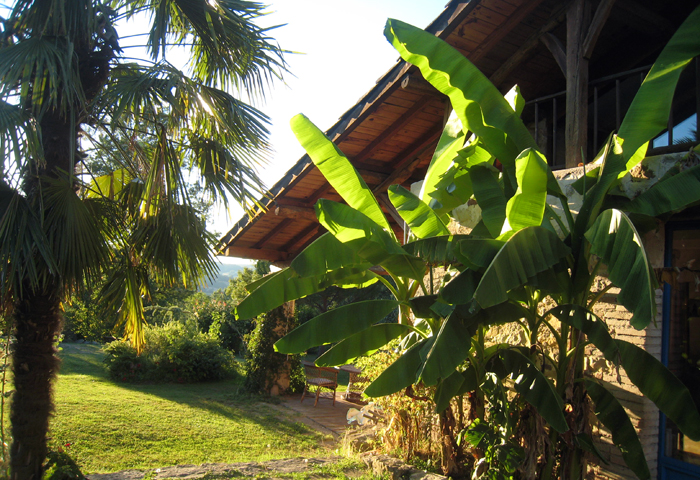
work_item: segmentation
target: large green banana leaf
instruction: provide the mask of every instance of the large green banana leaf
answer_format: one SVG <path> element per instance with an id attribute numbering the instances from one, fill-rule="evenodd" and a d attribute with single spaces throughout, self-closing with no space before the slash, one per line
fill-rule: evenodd
<path id="1" fill-rule="evenodd" d="M 657 284 L 656 277 L 649 263 L 640 237 L 628 216 L 615 208 L 602 212 L 591 228 L 586 232 L 585 237 L 591 244 L 591 252 L 599 257 L 608 267 L 608 279 L 621 289 L 617 300 L 632 313 L 631 325 L 637 329 L 643 329 L 656 317 L 655 291 Z"/>
<path id="2" fill-rule="evenodd" d="M 424 202 L 428 202 L 436 188 L 442 176 L 454 163 L 458 151 L 462 149 L 466 138 L 462 128 L 461 122 L 453 111 L 447 123 L 446 123 L 431 161 L 421 187 L 420 197 Z"/>
<path id="3" fill-rule="evenodd" d="M 341 151 L 309 119 L 302 114 L 298 114 L 290 120 L 291 127 L 300 143 L 319 170 L 347 204 L 361 212 L 383 228 L 393 237 L 393 233 L 376 199 L 362 178 Z"/>
<path id="4" fill-rule="evenodd" d="M 321 366 L 335 366 L 344 365 L 352 362 L 355 358 L 365 355 L 370 355 L 378 349 L 384 346 L 392 340 L 410 332 L 409 326 L 393 323 L 385 323 L 383 324 L 374 325 L 346 338 L 338 343 L 318 358 L 315 363 Z"/>
<path id="5" fill-rule="evenodd" d="M 483 238 L 473 238 L 470 236 L 466 238 L 461 238 L 457 240 L 459 247 L 459 251 L 462 257 L 468 261 L 468 265 L 475 265 L 477 269 L 483 268 L 487 268 L 504 245 L 506 243 L 502 240 Z"/>
<path id="6" fill-rule="evenodd" d="M 521 151 L 529 147 L 536 148 L 536 144 L 521 120 L 502 95 L 484 75 L 468 60 L 450 45 L 430 33 L 394 19 L 387 20 L 384 35 L 405 61 L 417 66 L 425 79 L 441 92 L 449 96 L 454 109 L 461 120 L 464 131 L 472 131 L 482 139 L 487 149 L 505 165 L 511 165 Z"/>
<path id="7" fill-rule="evenodd" d="M 648 398 L 665 414 L 672 420 L 685 435 L 695 441 L 700 441 L 700 414 L 689 391 L 661 362 L 641 348 L 628 342 L 620 340 L 615 340 L 620 354 L 620 361 L 631 381 L 637 386 L 644 396 Z"/>
<path id="8" fill-rule="evenodd" d="M 355 253 L 354 250 L 345 245 L 329 233 L 326 233 L 307 246 L 292 262 L 290 266 L 300 277 L 304 277 L 318 275 L 344 267 L 352 266 L 370 268 L 372 265 L 364 260 Z"/>
<path id="9" fill-rule="evenodd" d="M 622 147 L 617 136 L 611 135 L 599 154 L 598 158 L 602 164 L 598 170 L 598 176 L 594 187 L 590 188 L 586 194 L 585 198 L 576 220 L 573 238 L 574 242 L 578 242 L 583 234 L 590 228 L 597 218 L 607 194 L 617 181 L 618 174 L 624 170 L 624 163 Z M 575 252 L 578 245 L 574 246 Z"/>
<path id="10" fill-rule="evenodd" d="M 440 296 L 444 301 L 454 305 L 462 305 L 470 303 L 473 299 L 474 294 L 481 278 L 481 275 L 471 269 L 466 269 L 448 283 L 445 286 L 441 291 Z"/>
<path id="11" fill-rule="evenodd" d="M 399 185 L 391 185 L 388 190 L 389 199 L 394 206 L 401 217 L 408 225 L 412 234 L 419 238 L 431 237 L 450 234 L 448 228 L 439 216 L 425 203 L 418 197 L 405 188 Z"/>
<path id="12" fill-rule="evenodd" d="M 569 428 L 563 413 L 564 404 L 551 383 L 528 358 L 516 350 L 508 349 L 500 352 L 500 356 L 508 373 L 514 381 L 515 390 L 521 395 L 523 399 L 536 408 L 538 412 L 558 433 L 565 433 Z"/>
<path id="13" fill-rule="evenodd" d="M 352 278 L 354 284 L 360 283 L 362 277 L 369 281 L 374 280 L 377 276 L 362 266 L 351 266 L 342 268 L 319 275 L 307 277 L 300 277 L 289 267 L 266 277 L 260 283 L 256 282 L 257 288 L 250 293 L 236 308 L 236 317 L 243 319 L 252 318 L 280 306 L 289 301 L 298 299 L 323 290 L 332 285 L 344 285 Z"/>
<path id="14" fill-rule="evenodd" d="M 353 250 L 362 258 L 373 265 L 380 265 L 389 272 L 397 276 L 415 279 L 422 279 L 425 273 L 425 264 L 418 258 L 408 254 L 388 232 L 368 217 L 350 206 L 328 200 L 322 199 L 316 203 L 316 210 L 320 223 L 341 242 Z"/>
<path id="15" fill-rule="evenodd" d="M 700 201 L 700 166 L 695 166 L 690 168 L 659 182 L 631 202 L 626 209 L 630 212 L 651 216 L 660 216 L 665 214 L 677 212 L 694 203 Z"/>
<path id="16" fill-rule="evenodd" d="M 663 49 L 644 81 L 628 110 L 617 134 L 624 139 L 624 155 L 627 162 L 625 171 L 631 170 L 641 158 L 637 158 L 635 162 L 630 160 L 631 156 L 642 146 L 664 130 L 667 126 L 674 93 L 681 72 L 692 59 L 700 54 L 700 5 L 690 14 Z"/>
<path id="17" fill-rule="evenodd" d="M 340 341 L 365 329 L 382 319 L 400 304 L 396 301 L 397 300 L 383 300 L 370 300 L 358 302 L 336 308 L 317 316 L 296 328 L 275 343 L 274 347 L 276 351 L 288 354 L 301 353 L 313 347 L 321 345 Z"/>
<path id="18" fill-rule="evenodd" d="M 428 265 L 453 265 L 461 262 L 461 255 L 454 249 L 458 247 L 458 240 L 462 238 L 467 238 L 467 235 L 446 235 L 416 240 L 405 244 L 403 248 L 407 253 L 420 258 Z"/>
<path id="19" fill-rule="evenodd" d="M 538 226 L 542 224 L 547 198 L 547 175 L 549 168 L 544 158 L 535 149 L 526 149 L 515 159 L 517 186 L 516 194 L 508 200 L 505 211 L 508 224 L 512 230 L 517 231 L 530 226 Z"/>
<path id="20" fill-rule="evenodd" d="M 456 311 L 445 320 L 440 330 L 436 336 L 431 348 L 419 373 L 419 377 L 426 386 L 436 385 L 440 379 L 445 379 L 467 358 L 471 345 L 471 332 L 465 324 L 461 315 Z"/>
<path id="21" fill-rule="evenodd" d="M 482 308 L 487 308 L 507 301 L 509 291 L 526 283 L 529 279 L 546 270 L 556 265 L 565 257 L 570 254 L 570 249 L 553 233 L 541 227 L 529 227 L 515 233 L 505 244 L 494 258 L 484 274 L 476 290 L 474 297 Z"/>
<path id="22" fill-rule="evenodd" d="M 642 349 L 628 342 L 613 339 L 604 323 L 592 313 L 581 306 L 573 305 L 561 305 L 550 312 L 561 321 L 584 332 L 589 340 L 601 351 L 606 359 L 622 366 L 630 379 L 646 397 L 655 403 L 657 407 L 676 423 L 683 432 L 690 437 L 700 436 L 700 416 L 687 388 L 658 360 Z"/>
<path id="23" fill-rule="evenodd" d="M 389 395 L 397 392 L 413 384 L 416 380 L 416 375 L 421 363 L 421 350 L 432 343 L 432 338 L 419 341 L 408 349 L 406 352 L 387 368 L 365 389 L 364 393 L 370 397 L 376 397 Z"/>
<path id="24" fill-rule="evenodd" d="M 499 172 L 493 166 L 484 163 L 473 166 L 469 171 L 475 198 L 482 211 L 482 219 L 489 232 L 493 238 L 498 237 L 501 233 L 506 216 L 506 209 L 507 201 L 503 189 L 499 183 L 498 178 Z"/>
<path id="25" fill-rule="evenodd" d="M 473 188 L 469 170 L 472 166 L 484 163 L 492 163 L 494 157 L 484 148 L 478 138 L 473 137 L 471 143 L 458 151 L 453 165 L 441 175 L 439 180 L 434 189 L 430 194 L 432 198 L 430 205 L 439 214 L 450 211 L 456 207 L 467 203 L 473 194 Z"/>
<path id="26" fill-rule="evenodd" d="M 436 405 L 435 412 L 439 413 L 445 410 L 449 405 L 450 400 L 454 397 L 474 390 L 479 387 L 474 366 L 470 365 L 464 372 L 455 371 L 444 380 L 439 383 L 436 389 L 434 397 L 434 401 Z"/>
<path id="27" fill-rule="evenodd" d="M 613 443 L 618 447 L 622 454 L 624 461 L 640 480 L 646 480 L 650 478 L 650 474 L 642 446 L 638 436 L 625 410 L 619 402 L 611 393 L 595 380 L 588 378 L 584 378 L 585 385 L 589 396 L 595 404 L 595 414 L 600 421 L 612 434 Z"/>

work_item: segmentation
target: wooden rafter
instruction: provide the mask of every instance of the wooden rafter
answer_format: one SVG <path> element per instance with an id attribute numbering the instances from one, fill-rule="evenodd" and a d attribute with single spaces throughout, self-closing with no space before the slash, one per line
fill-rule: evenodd
<path id="1" fill-rule="evenodd" d="M 267 241 L 271 238 L 281 230 L 283 229 L 292 222 L 292 218 L 284 218 L 281 222 L 274 227 L 260 240 L 251 248 L 257 249 L 261 249 Z"/>

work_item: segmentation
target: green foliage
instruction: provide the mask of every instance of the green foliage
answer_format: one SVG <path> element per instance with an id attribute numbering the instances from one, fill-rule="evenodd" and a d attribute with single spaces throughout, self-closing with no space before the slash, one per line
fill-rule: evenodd
<path id="1" fill-rule="evenodd" d="M 692 439 L 700 439 L 700 415 L 686 387 L 656 360 L 633 345 L 609 337 L 607 330 L 590 311 L 602 296 L 591 289 L 600 267 L 606 267 L 609 280 L 620 289 L 618 301 L 634 314 L 630 323 L 640 330 L 656 317 L 655 278 L 633 219 L 623 209 L 635 208 L 646 215 L 679 211 L 697 201 L 696 194 L 681 198 L 679 193 L 700 189 L 697 175 L 667 176 L 638 202 L 617 198 L 618 209 L 607 208 L 619 180 L 642 158 L 637 148 L 658 133 L 625 118 L 619 138 L 613 134 L 597 158 L 598 167 L 576 218 L 543 156 L 519 116 L 524 102 L 516 87 L 505 99 L 478 69 L 449 45 L 429 33 L 390 19 L 384 34 L 405 60 L 418 67 L 427 81 L 450 98 L 458 120 L 447 122 L 420 197 L 398 187 L 391 188 L 389 198 L 413 231 L 408 246 L 399 244 L 371 193 L 345 156 L 303 115 L 292 118 L 292 128 L 309 155 L 346 203 L 319 200 L 315 209 L 320 222 L 329 232 L 301 252 L 288 269 L 249 287 L 252 293 L 239 309 L 238 315 L 256 313 L 337 285 L 367 280 L 357 275 L 379 265 L 392 281 L 373 275 L 390 289 L 395 301 L 358 302 L 321 313 L 274 344 L 280 352 L 296 353 L 316 344 L 340 342 L 316 363 L 333 365 L 394 344 L 398 350 L 390 365 L 376 374 L 364 393 L 371 397 L 393 396 L 402 391 L 413 398 L 415 389 L 430 387 L 445 441 L 442 458 L 446 475 L 459 474 L 450 463 L 460 458 L 459 442 L 454 442 L 453 413 L 467 395 L 472 423 L 461 432 L 477 458 L 473 478 L 504 479 L 519 476 L 583 475 L 582 451 L 591 450 L 588 403 L 607 399 L 604 386 L 582 382 L 587 343 L 598 345 L 607 359 L 625 370 L 630 380 Z M 659 104 L 650 92 L 657 88 L 667 96 L 678 79 L 677 70 L 663 65 L 685 65 L 700 49 L 700 40 L 695 33 L 700 23 L 700 6 L 668 44 L 627 115 L 661 120 L 658 109 L 647 113 L 642 106 Z M 473 198 L 481 209 L 481 219 L 468 235 L 450 236 L 445 228 L 448 210 Z M 614 439 L 633 471 L 645 478 L 643 460 L 629 432 Z M 488 343 L 489 328 L 504 324 L 522 331 L 522 342 L 501 345 Z M 399 329 L 376 327 L 391 305 L 399 305 Z M 546 329 L 554 340 L 551 350 L 543 348 L 541 338 Z M 449 270 L 440 283 L 433 280 L 436 265 Z M 624 410 L 600 408 L 606 421 Z M 521 445 L 540 445 L 540 450 L 523 451 Z M 652 199 L 662 204 L 657 211 L 648 206 Z M 497 157 L 503 171 L 493 166 Z"/>
<path id="2" fill-rule="evenodd" d="M 268 395 L 272 386 L 276 384 L 280 377 L 288 373 L 290 382 L 288 392 L 298 392 L 304 389 L 304 378 L 300 355 L 285 355 L 276 352 L 273 345 L 283 334 L 292 330 L 296 325 L 296 318 L 284 307 L 280 307 L 257 317 L 255 328 L 248 338 L 248 349 L 245 356 L 246 368 L 246 376 L 244 387 L 247 393 Z"/>
<path id="3" fill-rule="evenodd" d="M 92 290 L 73 295 L 71 301 L 66 305 L 64 313 L 64 324 L 63 333 L 67 341 L 73 340 L 82 339 L 89 341 L 103 342 L 113 335 L 116 322 L 116 316 L 107 314 L 103 310 L 99 304 L 99 290 Z"/>
<path id="4" fill-rule="evenodd" d="M 172 382 L 185 383 L 218 380 L 229 377 L 234 374 L 233 358 L 232 354 L 219 345 L 218 339 L 211 335 L 201 333 L 193 322 L 181 322 L 173 321 L 159 326 L 147 327 L 145 334 L 148 345 L 140 355 L 131 344 L 122 340 L 113 342 L 105 346 L 104 350 L 107 355 L 105 361 L 112 379 L 125 382 Z"/>
<path id="5" fill-rule="evenodd" d="M 85 475 L 81 472 L 80 468 L 68 453 L 67 453 L 61 449 L 57 451 L 49 451 L 45 465 L 44 480 L 85 480 Z"/>

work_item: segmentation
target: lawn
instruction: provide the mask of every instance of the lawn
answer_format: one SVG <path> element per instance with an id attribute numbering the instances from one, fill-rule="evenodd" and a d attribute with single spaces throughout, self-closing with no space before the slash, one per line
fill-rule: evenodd
<path id="1" fill-rule="evenodd" d="M 303 456 L 321 456 L 329 454 L 319 444 L 321 436 L 303 425 L 288 422 L 271 404 L 252 400 L 238 393 L 241 379 L 212 383 L 185 384 L 135 385 L 115 383 L 108 378 L 99 346 L 84 344 L 62 344 L 62 366 L 55 389 L 56 412 L 51 424 L 49 445 L 66 449 L 86 473 L 110 472 L 133 468 L 148 469 L 179 464 L 195 464 L 215 462 L 231 463 Z"/>

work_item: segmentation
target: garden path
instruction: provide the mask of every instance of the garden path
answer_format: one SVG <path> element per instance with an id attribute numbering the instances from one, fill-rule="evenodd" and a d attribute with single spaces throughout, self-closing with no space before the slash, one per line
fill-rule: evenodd
<path id="1" fill-rule="evenodd" d="M 326 435 L 331 435 L 336 439 L 342 438 L 345 434 L 348 427 L 346 416 L 349 408 L 361 408 L 356 404 L 348 402 L 340 398 L 340 394 L 336 394 L 335 407 L 330 399 L 321 397 L 314 408 L 314 395 L 309 395 L 301 402 L 301 395 L 299 394 L 281 396 L 282 401 L 281 405 L 293 411 L 292 420 L 300 422 Z"/>

